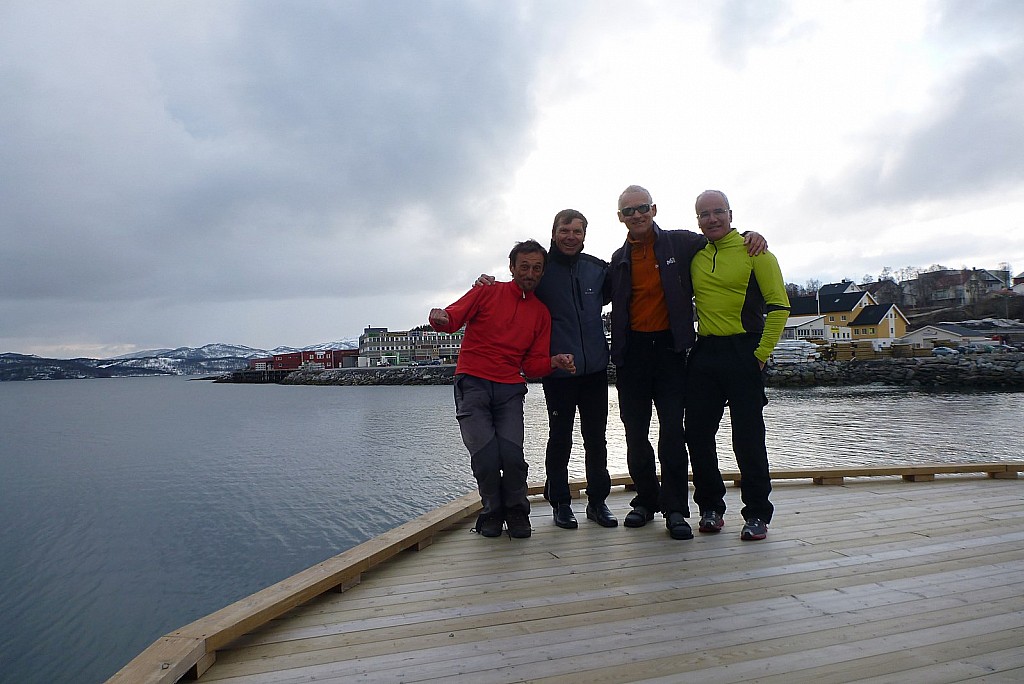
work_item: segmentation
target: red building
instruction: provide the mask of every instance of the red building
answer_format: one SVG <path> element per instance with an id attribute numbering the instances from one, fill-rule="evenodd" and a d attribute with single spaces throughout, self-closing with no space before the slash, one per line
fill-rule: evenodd
<path id="1" fill-rule="evenodd" d="M 302 367 L 314 369 L 328 369 L 348 367 L 353 367 L 357 365 L 358 350 L 352 349 L 350 350 L 316 350 L 292 352 L 273 355 L 272 359 L 255 359 L 250 361 L 249 368 L 256 370 L 268 369 L 279 370 L 296 370 Z M 262 369 L 256 364 L 264 364 Z"/>
<path id="2" fill-rule="evenodd" d="M 293 353 L 275 354 L 273 357 L 273 370 L 293 370 L 298 369 L 302 362 L 302 352 L 291 352 Z"/>

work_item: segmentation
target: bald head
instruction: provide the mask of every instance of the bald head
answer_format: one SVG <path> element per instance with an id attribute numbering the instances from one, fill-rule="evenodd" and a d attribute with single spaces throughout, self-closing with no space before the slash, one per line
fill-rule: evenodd
<path id="1" fill-rule="evenodd" d="M 623 203 L 623 198 L 628 195 L 633 195 L 642 194 L 644 197 L 647 203 L 653 204 L 653 199 L 650 192 L 642 186 L 636 185 L 629 185 L 620 195 L 618 201 L 618 208 L 625 206 Z"/>
<path id="2" fill-rule="evenodd" d="M 720 191 L 721 190 L 708 189 L 699 194 L 696 201 L 698 204 L 704 197 L 709 195 L 716 196 L 721 199 L 724 204 L 725 208 L 730 209 L 731 207 L 728 199 L 724 192 Z"/>

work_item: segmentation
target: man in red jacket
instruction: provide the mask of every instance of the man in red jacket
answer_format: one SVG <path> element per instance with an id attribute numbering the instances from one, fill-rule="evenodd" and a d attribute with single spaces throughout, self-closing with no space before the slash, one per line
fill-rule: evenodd
<path id="1" fill-rule="evenodd" d="M 530 505 L 526 494 L 528 469 L 523 452 L 525 377 L 543 377 L 556 368 L 576 372 L 572 354 L 549 355 L 551 320 L 548 310 L 533 294 L 547 264 L 547 251 L 533 239 L 516 244 L 509 256 L 512 281 L 491 287 L 475 287 L 447 308 L 430 310 L 429 323 L 434 330 L 452 333 L 466 326 L 456 370 L 454 388 L 456 413 L 464 443 L 470 452 L 472 468 L 483 505 L 475 529 L 484 537 L 498 537 L 507 522 L 509 537 L 524 538 L 531 536 L 532 529 L 529 520 Z"/>

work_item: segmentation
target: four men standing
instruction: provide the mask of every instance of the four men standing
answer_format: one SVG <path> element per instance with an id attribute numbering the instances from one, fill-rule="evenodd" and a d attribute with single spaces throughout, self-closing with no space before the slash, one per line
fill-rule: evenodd
<path id="1" fill-rule="evenodd" d="M 619 195 L 618 216 L 629 232 L 624 245 L 613 255 L 611 265 L 582 253 L 587 223 L 584 215 L 572 209 L 559 212 L 553 222 L 551 264 L 546 277 L 532 287 L 551 313 L 550 351 L 569 357 L 565 365 L 552 356 L 550 366 L 564 370 L 543 379 L 549 418 L 545 495 L 552 505 L 555 524 L 566 529 L 578 527 L 571 508 L 567 470 L 575 412 L 578 408 L 586 456 L 588 518 L 610 528 L 618 524 L 604 502 L 610 489 L 605 434 L 607 419 L 607 351 L 601 318 L 601 306 L 612 301 L 612 360 L 616 366 L 620 413 L 627 441 L 627 465 L 637 492 L 625 521 L 627 527 L 642 527 L 660 510 L 673 539 L 693 538 L 689 523 L 687 441 L 694 452 L 694 499 L 701 511 L 701 532 L 718 532 L 722 526 L 725 493 L 713 441 L 726 403 L 735 397 L 732 380 L 717 383 L 721 368 L 712 364 L 700 377 L 721 391 L 688 392 L 687 351 L 694 344 L 693 301 L 696 295 L 701 336 L 728 338 L 758 334 L 756 381 L 764 398 L 760 372 L 785 323 L 788 302 L 775 258 L 763 253 L 765 242 L 754 232 L 744 238 L 731 229 L 731 212 L 723 228 L 721 207 L 701 208 L 715 197 L 729 206 L 723 194 L 711 190 L 698 197 L 699 225 L 704 235 L 686 231 L 664 231 L 653 221 L 658 210 L 648 190 L 634 184 Z M 761 449 L 736 447 L 744 482 L 744 539 L 764 539 L 771 512 L 767 499 L 769 484 L 761 402 L 757 407 Z M 468 438 L 460 401 L 460 385 L 464 383 L 461 355 L 456 378 L 456 405 L 464 440 L 469 448 L 485 508 L 477 527 L 486 537 L 500 534 L 502 524 L 488 526 L 488 504 L 477 462 L 491 460 L 483 456 L 486 446 Z M 724 294 L 740 287 L 742 260 L 755 264 L 747 273 L 753 293 L 740 299 L 741 314 L 732 315 L 733 298 Z M 754 326 L 757 295 L 767 288 L 771 305 L 768 325 Z M 649 437 L 653 406 L 658 411 L 660 483 Z M 729 247 L 729 271 L 717 268 L 714 249 Z M 431 323 L 437 330 L 458 330 L 454 320 L 435 320 L 436 309 L 431 312 Z M 517 493 L 503 503 L 512 512 L 525 508 Z M 757 422 L 747 409 L 736 428 L 743 429 Z M 473 289 L 460 302 L 477 292 L 506 288 L 514 282 Z M 519 460 L 522 454 L 522 392 L 519 396 Z M 722 327 L 720 319 L 742 319 L 744 328 Z M 712 255 L 710 270 L 699 257 L 706 252 Z M 752 378 L 744 378 L 743 387 L 753 387 Z M 521 487 L 525 502 L 525 462 Z M 468 326 L 462 354 L 471 337 Z M 477 284 L 494 282 L 483 275 Z M 754 287 L 763 277 L 766 288 Z M 692 428 L 697 440 L 686 438 Z"/>

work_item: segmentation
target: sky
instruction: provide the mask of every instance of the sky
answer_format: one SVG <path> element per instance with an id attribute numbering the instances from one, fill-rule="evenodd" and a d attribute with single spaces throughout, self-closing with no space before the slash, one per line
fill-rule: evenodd
<path id="1" fill-rule="evenodd" d="M 1024 268 L 1024 3 L 1014 0 L 773 0 L 671 1 L 545 0 L 271 1 L 2 0 L 0 9 L 0 351 L 63 358 L 104 358 L 149 349 L 227 343 L 261 348 L 300 347 L 358 336 L 368 326 L 404 330 L 426 323 L 428 309 L 453 302 L 484 272 L 507 277 L 509 249 L 529 237 L 548 244 L 553 214 L 571 206 L 589 217 L 586 251 L 607 260 L 626 236 L 616 216 L 618 194 L 631 183 L 651 190 L 662 228 L 697 230 L 693 200 L 705 188 L 728 194 L 737 228 L 764 234 L 789 283 L 856 281 L 909 267 Z"/>

